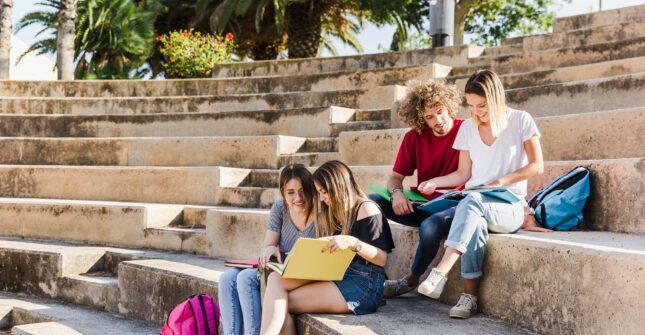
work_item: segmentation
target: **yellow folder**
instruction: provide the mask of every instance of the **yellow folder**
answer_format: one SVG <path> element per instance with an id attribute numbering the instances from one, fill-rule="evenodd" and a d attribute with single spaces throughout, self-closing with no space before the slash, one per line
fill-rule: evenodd
<path id="1" fill-rule="evenodd" d="M 328 251 L 321 252 L 324 246 L 328 244 L 328 241 L 301 237 L 296 242 L 283 264 L 275 263 L 269 263 L 268 266 L 275 271 L 281 274 L 282 278 L 295 279 L 300 279 L 324 281 L 339 281 L 343 279 L 345 272 L 356 253 L 350 250 L 338 250 L 332 253 Z"/>

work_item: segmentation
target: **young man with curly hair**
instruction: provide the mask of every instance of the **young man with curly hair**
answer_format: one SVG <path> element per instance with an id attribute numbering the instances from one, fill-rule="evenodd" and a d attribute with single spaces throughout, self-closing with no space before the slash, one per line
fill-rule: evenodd
<path id="1" fill-rule="evenodd" d="M 427 269 L 439 249 L 440 243 L 448 234 L 454 213 L 454 208 L 433 214 L 418 209 L 403 195 L 403 180 L 417 171 L 417 185 L 432 178 L 450 174 L 458 168 L 459 152 L 452 147 L 463 120 L 456 117 L 460 103 L 460 96 L 455 88 L 440 82 L 416 82 L 410 85 L 406 96 L 396 107 L 398 116 L 412 128 L 405 135 L 387 184 L 388 189 L 392 195 L 392 203 L 375 194 L 369 197 L 379 204 L 387 218 L 408 226 L 419 227 L 419 243 L 410 273 L 402 279 L 385 281 L 384 294 L 386 298 L 398 296 L 411 291 L 419 285 L 420 277 Z M 441 193 L 424 195 L 429 201 Z"/>

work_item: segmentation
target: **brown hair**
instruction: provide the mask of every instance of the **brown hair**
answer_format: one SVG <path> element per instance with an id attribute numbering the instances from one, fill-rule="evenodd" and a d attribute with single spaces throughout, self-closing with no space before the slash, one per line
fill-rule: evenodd
<path id="1" fill-rule="evenodd" d="M 342 234 L 349 234 L 354 223 L 352 219 L 356 207 L 359 203 L 368 199 L 366 195 L 360 190 L 349 167 L 340 161 L 335 160 L 324 163 L 313 174 L 314 182 L 328 194 L 330 201 L 329 207 L 324 202 L 318 201 L 318 218 L 316 227 L 318 236 L 328 236 L 333 235 L 338 232 Z"/>
<path id="2" fill-rule="evenodd" d="M 312 215 L 316 198 L 316 192 L 313 181 L 313 177 L 310 171 L 302 164 L 291 164 L 284 167 L 280 173 L 279 182 L 279 189 L 284 199 L 285 191 L 285 187 L 288 182 L 293 179 L 297 179 L 301 182 L 304 194 L 305 210 L 307 214 L 306 221 L 309 221 L 310 216 Z M 288 205 L 284 207 L 288 210 Z"/>
<path id="3" fill-rule="evenodd" d="M 455 117 L 459 111 L 460 103 L 460 97 L 459 93 L 455 87 L 439 81 L 412 81 L 407 83 L 408 87 L 406 95 L 396 106 L 396 111 L 399 117 L 409 126 L 416 129 L 418 133 L 422 133 L 427 126 L 423 118 L 423 113 L 427 107 L 433 107 L 442 106 L 446 108 L 451 117 Z"/>
<path id="4" fill-rule="evenodd" d="M 466 84 L 465 89 L 465 94 L 475 94 L 485 98 L 488 106 L 490 123 L 492 132 L 495 137 L 507 127 L 507 121 L 506 114 L 507 110 L 504 87 L 501 81 L 496 73 L 490 70 L 485 69 L 477 71 L 471 75 Z M 471 116 L 476 126 L 482 123 L 477 116 L 472 113 Z"/>

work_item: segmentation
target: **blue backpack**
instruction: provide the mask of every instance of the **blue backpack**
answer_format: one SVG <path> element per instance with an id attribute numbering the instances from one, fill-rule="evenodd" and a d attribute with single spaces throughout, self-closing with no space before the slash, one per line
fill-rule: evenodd
<path id="1" fill-rule="evenodd" d="M 529 206 L 535 210 L 535 217 L 538 223 L 544 227 L 559 231 L 565 231 L 573 228 L 583 221 L 582 211 L 590 194 L 590 174 L 589 170 L 583 167 L 576 167 L 576 168 L 560 176 L 534 194 L 528 201 Z"/>

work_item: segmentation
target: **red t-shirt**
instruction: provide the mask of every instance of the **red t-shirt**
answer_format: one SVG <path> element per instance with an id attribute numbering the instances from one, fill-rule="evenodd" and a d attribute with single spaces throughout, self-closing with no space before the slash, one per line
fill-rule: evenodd
<path id="1" fill-rule="evenodd" d="M 431 129 L 427 128 L 420 134 L 414 128 L 407 132 L 399 149 L 393 171 L 406 176 L 411 176 L 417 169 L 417 185 L 422 182 L 432 178 L 446 175 L 457 170 L 459 158 L 459 150 L 453 149 L 453 144 L 460 127 L 464 120 L 459 118 L 454 118 L 454 122 L 453 127 L 447 135 L 440 137 L 434 135 Z M 440 193 L 436 192 L 430 196 L 422 195 L 430 200 L 440 195 Z M 416 186 L 411 188 L 416 191 Z"/>

